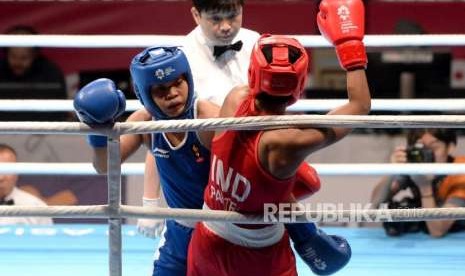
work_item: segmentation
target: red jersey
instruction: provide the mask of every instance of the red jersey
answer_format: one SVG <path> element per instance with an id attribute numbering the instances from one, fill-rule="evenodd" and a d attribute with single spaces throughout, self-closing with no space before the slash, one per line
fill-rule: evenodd
<path id="1" fill-rule="evenodd" d="M 210 209 L 217 210 L 222 210 L 235 211 L 243 213 L 263 213 L 264 203 L 276 203 L 288 202 L 295 181 L 295 177 L 283 180 L 277 179 L 263 168 L 260 163 L 258 155 L 258 144 L 263 131 L 226 131 L 213 139 L 211 149 L 211 164 L 208 184 L 205 190 L 204 197 L 205 202 Z M 253 115 L 252 106 L 254 103 L 251 98 L 247 98 L 240 106 L 234 117 L 241 117 Z"/>
<path id="2" fill-rule="evenodd" d="M 189 245 L 187 276 L 215 275 L 225 276 L 261 275 L 278 276 L 297 276 L 295 258 L 289 243 L 289 238 L 282 224 L 274 224 L 251 229 L 247 229 L 232 223 L 222 222 L 205 222 L 197 224 Z M 295 177 L 284 180 L 277 179 L 267 172 L 260 164 L 258 156 L 258 143 L 263 131 L 227 131 L 214 138 L 211 149 L 212 159 L 208 184 L 204 194 L 204 200 L 209 209 L 220 210 L 230 210 L 242 213 L 263 213 L 264 203 L 275 203 L 288 202 L 289 197 L 292 190 Z M 248 98 L 241 105 L 236 113 L 237 117 L 251 114 L 251 102 Z"/>

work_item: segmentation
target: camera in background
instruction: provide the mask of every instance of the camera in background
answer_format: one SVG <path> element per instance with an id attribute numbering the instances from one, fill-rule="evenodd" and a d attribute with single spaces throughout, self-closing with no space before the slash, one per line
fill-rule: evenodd
<path id="1" fill-rule="evenodd" d="M 414 144 L 416 145 L 410 146 L 406 149 L 407 155 L 407 161 L 411 163 L 430 163 L 434 162 L 434 154 L 432 150 L 426 147 L 423 144 L 419 143 Z"/>

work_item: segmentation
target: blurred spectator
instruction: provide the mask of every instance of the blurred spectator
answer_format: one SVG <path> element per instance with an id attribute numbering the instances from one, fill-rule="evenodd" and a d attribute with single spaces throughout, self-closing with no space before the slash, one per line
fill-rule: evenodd
<path id="1" fill-rule="evenodd" d="M 465 207 L 465 175 L 404 175 L 384 176 L 375 188 L 372 195 L 372 201 L 376 207 L 383 203 L 387 203 L 389 208 L 412 208 Z M 391 163 L 465 163 L 465 156 L 454 156 L 457 139 L 455 130 L 447 129 L 418 129 L 407 132 L 407 146 L 399 146 L 392 152 Z M 435 237 L 439 237 L 451 232 L 465 230 L 465 220 L 433 220 L 424 222 L 388 222 L 383 224 L 388 235 L 397 236 L 407 233 L 423 231 Z"/>
<path id="2" fill-rule="evenodd" d="M 11 174 L 9 175 L 0 175 L 0 205 L 13 205 L 36 206 L 47 206 L 47 204 L 40 199 L 16 187 L 18 176 Z M 41 217 L 0 217 L 0 225 L 11 224 L 23 224 L 46 225 L 54 224 L 51 218 Z M 17 162 L 17 155 L 14 149 L 5 144 L 0 144 L 0 162 Z"/>
<path id="3" fill-rule="evenodd" d="M 39 48 L 35 47 L 11 47 L 3 49 L 4 58 L 0 60 L 0 99 L 66 99 L 67 95 L 65 81 L 62 71 L 52 62 L 42 55 Z M 0 121 L 61 121 L 66 120 L 66 113 L 41 113 L 19 112 L 0 112 Z M 39 34 L 32 27 L 20 25 L 9 28 L 5 34 L 16 35 L 32 35 Z"/>

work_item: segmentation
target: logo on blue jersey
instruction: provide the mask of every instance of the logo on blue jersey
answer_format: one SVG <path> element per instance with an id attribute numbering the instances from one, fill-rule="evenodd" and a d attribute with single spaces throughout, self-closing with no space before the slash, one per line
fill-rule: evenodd
<path id="1" fill-rule="evenodd" d="M 163 158 L 167 158 L 171 157 L 169 155 L 169 151 L 167 150 L 161 149 L 157 147 L 156 147 L 153 152 L 154 156 Z"/>
<path id="2" fill-rule="evenodd" d="M 193 144 L 192 149 L 192 151 L 194 155 L 196 162 L 199 163 L 203 162 L 205 159 L 201 154 L 199 147 L 195 144 Z"/>

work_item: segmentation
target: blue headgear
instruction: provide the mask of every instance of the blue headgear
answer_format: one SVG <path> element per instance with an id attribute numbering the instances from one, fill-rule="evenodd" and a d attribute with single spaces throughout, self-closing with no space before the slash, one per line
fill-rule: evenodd
<path id="1" fill-rule="evenodd" d="M 157 119 L 176 119 L 193 118 L 193 112 L 194 94 L 193 81 L 190 67 L 186 57 L 182 50 L 177 47 L 150 47 L 135 56 L 132 61 L 130 67 L 130 71 L 134 84 L 134 88 L 136 95 L 144 107 Z M 158 85 L 173 81 L 180 77 L 181 75 L 185 76 L 188 86 L 188 97 L 186 103 L 185 109 L 182 114 L 175 118 L 169 117 L 162 111 L 154 101 L 151 94 L 151 86 Z"/>

